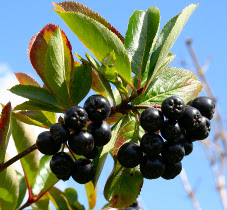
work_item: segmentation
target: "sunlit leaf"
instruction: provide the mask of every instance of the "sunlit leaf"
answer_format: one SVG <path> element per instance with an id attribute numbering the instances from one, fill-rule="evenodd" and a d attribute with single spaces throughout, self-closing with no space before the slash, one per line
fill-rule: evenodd
<path id="1" fill-rule="evenodd" d="M 27 186 L 25 177 L 20 174 L 20 173 L 16 171 L 19 182 L 19 197 L 18 197 L 16 209 L 19 208 L 19 207 L 21 204 L 25 196 L 27 190 Z"/>
<path id="2" fill-rule="evenodd" d="M 20 72 L 16 73 L 15 72 L 15 76 L 16 76 L 18 80 L 21 85 L 30 85 L 40 87 L 40 86 L 37 81 L 28 75 L 24 73 Z"/>
<path id="3" fill-rule="evenodd" d="M 95 208 L 96 203 L 97 191 L 97 187 L 94 187 L 93 183 L 91 182 L 89 182 L 85 184 L 85 187 L 88 201 L 89 205 L 89 210 L 91 210 Z"/>

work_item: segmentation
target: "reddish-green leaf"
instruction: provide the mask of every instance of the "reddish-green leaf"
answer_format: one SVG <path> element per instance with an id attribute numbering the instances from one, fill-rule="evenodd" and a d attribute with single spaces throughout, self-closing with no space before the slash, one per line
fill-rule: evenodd
<path id="1" fill-rule="evenodd" d="M 8 144 L 9 138 L 11 134 L 11 117 L 12 109 L 10 101 L 3 109 L 1 114 L 0 123 L 0 165 L 4 162 L 4 158 L 5 158 L 6 151 Z"/>
<path id="2" fill-rule="evenodd" d="M 105 121 L 110 125 L 112 125 L 118 122 L 123 116 L 123 114 L 121 113 L 114 113 L 116 114 L 111 114 Z"/>
<path id="3" fill-rule="evenodd" d="M 97 191 L 97 187 L 94 187 L 93 183 L 91 182 L 89 182 L 85 184 L 85 187 L 88 201 L 89 205 L 89 210 L 91 210 L 95 208 L 96 203 Z"/>
<path id="4" fill-rule="evenodd" d="M 111 202 L 111 207 L 120 208 L 125 208 L 129 206 L 136 200 L 140 193 L 143 183 L 143 177 L 138 167 L 132 168 L 125 168 L 120 165 L 120 163 L 116 162 L 115 163 L 113 170 L 106 183 L 104 190 L 104 195 L 107 201 Z"/>
<path id="5" fill-rule="evenodd" d="M 33 131 L 30 126 L 27 125 L 13 118 L 12 119 L 12 136 L 18 153 L 20 153 L 26 149 L 30 147 L 36 143 L 36 138 Z M 39 165 L 39 154 L 38 150 L 35 150 L 27 155 L 20 159 L 24 173 L 24 175 L 28 186 L 30 189 L 35 180 L 35 177 L 38 171 Z"/>
<path id="6" fill-rule="evenodd" d="M 40 86 L 37 81 L 28 75 L 24 73 L 18 72 L 19 73 L 15 73 L 15 77 L 16 76 L 18 80 L 21 85 L 30 85 L 38 87 L 40 87 Z"/>

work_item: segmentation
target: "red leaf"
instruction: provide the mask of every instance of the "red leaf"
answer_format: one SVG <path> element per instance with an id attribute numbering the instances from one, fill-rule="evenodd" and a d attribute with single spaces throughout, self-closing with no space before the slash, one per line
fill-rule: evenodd
<path id="1" fill-rule="evenodd" d="M 30 85 L 40 87 L 40 86 L 37 81 L 28 75 L 24 73 L 18 72 L 19 73 L 15 73 L 15 77 L 16 76 L 18 80 L 21 85 Z"/>

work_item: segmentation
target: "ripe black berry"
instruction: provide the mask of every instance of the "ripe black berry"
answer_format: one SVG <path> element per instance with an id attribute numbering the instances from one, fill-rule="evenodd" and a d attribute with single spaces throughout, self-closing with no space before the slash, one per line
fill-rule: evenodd
<path id="1" fill-rule="evenodd" d="M 87 112 L 90 120 L 93 121 L 102 121 L 106 119 L 109 115 L 111 111 L 111 107 L 109 102 L 104 96 L 100 95 L 92 95 L 85 101 L 84 108 Z"/>
<path id="2" fill-rule="evenodd" d="M 140 119 L 140 123 L 142 128 L 146 131 L 152 133 L 158 131 L 160 129 L 164 122 L 164 117 L 162 113 L 162 112 L 157 109 L 153 108 L 148 108 L 142 112 Z"/>
<path id="3" fill-rule="evenodd" d="M 169 142 L 171 143 L 167 142 L 165 143 L 164 148 L 162 152 L 162 156 L 164 157 L 165 161 L 168 161 L 170 163 L 176 163 L 181 161 L 185 155 L 185 151 L 183 145 L 181 145 L 179 141 L 175 141 L 173 142 Z"/>
<path id="4" fill-rule="evenodd" d="M 59 151 L 61 146 L 61 144 L 58 144 L 53 140 L 49 131 L 45 131 L 41 133 L 40 133 L 37 138 L 36 143 L 36 145 L 38 149 L 42 154 L 49 155 L 53 155 Z"/>
<path id="5" fill-rule="evenodd" d="M 63 124 L 60 123 L 57 123 L 53 124 L 50 128 L 50 133 L 54 141 L 59 144 L 63 143 L 67 141 L 69 137 L 69 133 L 68 129 L 65 128 Z"/>
<path id="6" fill-rule="evenodd" d="M 196 108 L 200 111 L 201 115 L 206 117 L 207 118 L 211 120 L 213 117 L 213 115 L 215 111 L 215 102 L 210 98 L 205 96 L 201 96 L 196 98 L 192 101 L 191 106 L 192 106 Z"/>
<path id="7" fill-rule="evenodd" d="M 74 166 L 74 162 L 71 156 L 68 154 L 64 152 L 59 152 L 52 156 L 52 158 L 50 162 L 50 168 L 53 173 L 58 177 L 61 177 L 61 179 L 66 180 L 68 180 L 70 178 L 73 166 Z"/>
<path id="8" fill-rule="evenodd" d="M 187 131 L 193 130 L 199 127 L 200 123 L 201 123 L 201 119 L 202 115 L 200 114 L 199 110 L 196 109 L 196 108 L 189 106 L 190 107 L 185 107 L 185 111 L 183 115 L 178 121 L 180 126 L 184 128 Z"/>
<path id="9" fill-rule="evenodd" d="M 97 146 L 103 146 L 107 144 L 110 140 L 112 135 L 111 133 L 111 129 L 108 123 L 104 121 L 100 121 L 102 122 L 94 122 L 90 123 L 87 129 L 87 131 L 93 135 L 95 144 Z"/>
<path id="10" fill-rule="evenodd" d="M 68 142 L 69 144 L 69 146 L 75 154 L 80 155 L 84 155 L 89 153 L 94 147 L 94 141 L 93 137 L 90 133 L 85 130 L 78 131 L 80 132 L 75 131 L 71 134 Z"/>
<path id="11" fill-rule="evenodd" d="M 185 109 L 185 105 L 182 99 L 178 97 L 174 96 L 171 96 L 163 101 L 161 108 L 164 115 L 165 116 L 169 119 L 177 120 L 178 119 L 183 115 Z"/>
<path id="12" fill-rule="evenodd" d="M 81 158 L 77 160 L 76 160 L 74 165 L 73 167 L 72 174 L 72 178 L 77 182 L 81 184 L 84 184 L 90 181 L 94 178 L 95 174 L 95 168 L 91 161 L 85 158 Z"/>
<path id="13" fill-rule="evenodd" d="M 180 138 L 182 136 L 182 132 L 181 128 L 178 123 L 177 121 L 173 120 L 165 120 L 163 126 L 161 128 L 161 134 L 163 138 L 169 141 L 173 141 Z"/>
<path id="14" fill-rule="evenodd" d="M 133 168 L 140 164 L 141 160 L 143 156 L 142 149 L 137 144 L 130 142 L 123 144 L 120 148 L 117 155 L 118 160 L 121 165 L 126 168 Z"/>
<path id="15" fill-rule="evenodd" d="M 203 116 L 202 115 L 200 126 L 196 129 L 189 132 L 188 132 L 187 136 L 193 140 L 193 141 L 206 139 L 209 135 L 211 129 L 211 125 L 210 120 Z"/>
<path id="16" fill-rule="evenodd" d="M 88 115 L 86 111 L 81 107 L 77 106 L 74 106 L 66 110 L 64 117 L 64 121 L 66 126 L 69 128 L 76 130 L 82 129 L 86 124 L 88 120 Z"/>
<path id="17" fill-rule="evenodd" d="M 164 142 L 161 136 L 155 133 L 148 133 L 144 134 L 141 140 L 141 142 L 140 146 L 143 152 L 147 154 L 148 155 L 156 156 L 160 154 L 163 148 Z"/>
<path id="18" fill-rule="evenodd" d="M 98 151 L 99 152 L 97 147 L 94 147 L 88 154 L 84 154 L 85 158 L 89 159 L 93 159 L 98 155 Z"/>
<path id="19" fill-rule="evenodd" d="M 193 150 L 193 145 L 192 141 L 188 138 L 186 137 L 184 137 L 179 140 L 179 141 L 181 145 L 183 145 L 185 152 L 185 156 L 190 154 Z"/>
<path id="20" fill-rule="evenodd" d="M 182 169 L 182 163 L 180 162 L 176 163 L 172 163 L 174 164 L 168 163 L 165 164 L 165 168 L 164 172 L 161 177 L 167 180 L 173 179 L 178 175 L 179 175 Z"/>
<path id="21" fill-rule="evenodd" d="M 145 155 L 142 159 L 140 166 L 140 170 L 144 178 L 151 179 L 155 179 L 160 177 L 163 173 L 165 168 L 165 164 L 162 157 L 160 156 L 149 156 Z"/>

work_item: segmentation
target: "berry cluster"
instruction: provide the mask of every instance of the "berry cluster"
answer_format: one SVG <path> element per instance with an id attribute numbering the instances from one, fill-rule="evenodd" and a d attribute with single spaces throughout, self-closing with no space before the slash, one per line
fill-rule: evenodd
<path id="1" fill-rule="evenodd" d="M 38 150 L 45 155 L 53 155 L 50 164 L 51 171 L 55 174 L 57 178 L 64 180 L 68 180 L 71 176 L 77 183 L 84 184 L 92 180 L 95 174 L 95 167 L 90 159 L 94 159 L 98 154 L 98 147 L 105 145 L 111 140 L 111 130 L 108 124 L 104 121 L 109 115 L 111 111 L 111 107 L 110 104 L 106 98 L 100 95 L 93 95 L 86 100 L 83 108 L 78 106 L 74 106 L 66 110 L 64 117 L 64 123 L 55 123 L 50 127 L 50 131 L 46 131 L 39 134 L 36 143 Z M 86 158 L 81 158 L 74 161 L 71 156 L 63 151 L 66 144 L 69 148 L 70 152 L 75 154 L 84 156 Z M 89 119 L 91 121 L 86 130 L 82 129 L 87 125 Z M 61 153 L 59 151 L 63 143 L 63 147 Z"/>
<path id="2" fill-rule="evenodd" d="M 191 101 L 186 106 L 181 98 L 175 96 L 171 96 L 163 101 L 162 105 L 160 110 L 156 108 L 148 108 L 142 112 L 140 119 L 140 125 L 146 132 L 141 139 L 140 146 L 135 143 L 129 142 L 122 145 L 119 150 L 117 156 L 119 162 L 123 167 L 132 168 L 140 165 L 140 170 L 144 178 L 151 179 L 155 179 L 161 177 L 168 180 L 176 177 L 182 171 L 182 165 L 181 161 L 183 157 L 190 154 L 193 149 L 193 142 L 197 140 L 202 140 L 208 137 L 211 128 L 210 119 L 212 120 L 215 109 L 215 104 L 213 100 L 207 97 L 198 97 Z M 161 135 L 159 135 L 159 130 Z"/>

